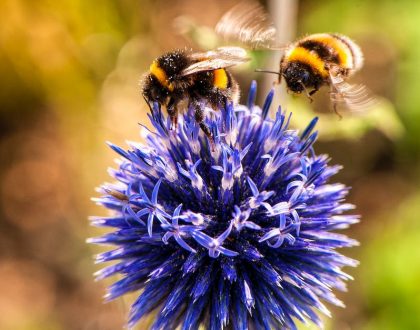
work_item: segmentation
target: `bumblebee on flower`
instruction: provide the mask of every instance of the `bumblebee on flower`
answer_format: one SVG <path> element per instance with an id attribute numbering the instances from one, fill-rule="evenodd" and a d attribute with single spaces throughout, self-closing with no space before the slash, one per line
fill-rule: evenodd
<path id="1" fill-rule="evenodd" d="M 110 173 L 119 184 L 103 186 L 103 196 L 96 201 L 113 212 L 109 217 L 92 218 L 93 225 L 111 227 L 114 231 L 89 241 L 94 243 L 115 245 L 116 249 L 98 255 L 98 262 L 116 261 L 118 262 L 97 272 L 96 276 L 101 279 L 120 273 L 122 278 L 109 287 L 107 299 L 111 300 L 130 292 L 139 292 L 139 296 L 131 307 L 128 326 L 133 327 L 140 319 L 152 312 L 157 313 L 152 329 L 173 329 L 179 326 L 183 329 L 196 329 L 201 325 L 209 329 L 266 329 L 295 328 L 295 321 L 311 321 L 321 327 L 322 323 L 316 309 L 329 316 L 325 302 L 336 305 L 342 305 L 331 289 L 345 290 L 345 280 L 352 278 L 340 269 L 345 266 L 355 266 L 357 262 L 340 254 L 336 249 L 356 245 L 355 241 L 334 232 L 358 221 L 358 216 L 343 214 L 354 206 L 343 202 L 348 190 L 344 185 L 327 183 L 338 171 L 340 166 L 329 166 L 327 156 L 317 156 L 312 147 L 317 135 L 314 131 L 315 118 L 301 134 L 287 127 L 290 117 L 278 110 L 274 120 L 267 116 L 273 95 L 271 91 L 262 109 L 254 105 L 256 86 L 253 82 L 246 106 L 228 104 L 214 120 L 206 119 L 206 124 L 213 133 L 216 150 L 212 152 L 208 139 L 190 114 L 186 113 L 180 116 L 177 130 L 170 131 L 170 119 L 164 117 L 158 103 L 154 104 L 150 118 L 156 132 L 146 132 L 145 145 L 134 144 L 127 150 L 110 145 L 122 157 L 119 167 Z"/>

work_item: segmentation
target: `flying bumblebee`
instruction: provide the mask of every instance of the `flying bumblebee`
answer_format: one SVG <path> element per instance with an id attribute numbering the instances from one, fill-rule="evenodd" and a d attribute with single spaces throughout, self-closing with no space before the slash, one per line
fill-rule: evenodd
<path id="1" fill-rule="evenodd" d="M 339 116 L 336 105 L 341 104 L 351 110 L 361 110 L 371 105 L 373 101 L 364 85 L 351 85 L 346 80 L 363 66 L 363 54 L 358 45 L 349 38 L 343 35 L 328 33 L 319 33 L 304 37 L 285 47 L 279 47 L 285 51 L 280 60 L 279 71 L 256 70 L 260 72 L 276 73 L 279 77 L 277 83 L 281 83 L 282 79 L 286 82 L 287 90 L 293 93 L 304 93 L 312 102 L 312 96 L 323 86 L 329 86 L 331 99 L 334 110 Z M 226 13 L 216 26 L 216 32 L 226 39 L 237 40 L 257 48 L 265 48 L 280 49 L 274 44 L 275 29 L 264 10 L 259 4 L 246 2 L 238 5 Z"/>
<path id="2" fill-rule="evenodd" d="M 220 47 L 215 50 L 199 53 L 180 50 L 173 51 L 160 56 L 152 62 L 149 72 L 142 81 L 142 93 L 147 103 L 156 102 L 165 107 L 171 120 L 172 127 L 176 127 L 177 123 L 179 103 L 184 100 L 188 101 L 188 106 L 192 105 L 195 109 L 194 118 L 213 145 L 213 139 L 210 130 L 204 122 L 204 114 L 200 102 L 204 101 L 216 110 L 226 106 L 227 102 L 237 103 L 239 99 L 239 86 L 227 68 L 246 62 L 248 58 L 245 50 L 239 47 Z"/>

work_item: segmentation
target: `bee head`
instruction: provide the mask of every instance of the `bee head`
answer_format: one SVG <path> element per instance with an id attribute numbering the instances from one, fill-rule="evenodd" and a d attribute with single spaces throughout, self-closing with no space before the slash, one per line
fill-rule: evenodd
<path id="1" fill-rule="evenodd" d="M 160 83 L 158 79 L 151 74 L 150 74 L 145 77 L 145 79 L 143 87 L 143 95 L 148 102 L 156 102 L 162 105 L 166 103 L 169 96 L 169 91 Z"/>
<path id="2" fill-rule="evenodd" d="M 308 66 L 298 62 L 290 62 L 284 69 L 282 74 L 286 82 L 288 87 L 291 91 L 296 93 L 300 93 L 307 87 L 313 87 L 313 75 L 312 70 Z"/>

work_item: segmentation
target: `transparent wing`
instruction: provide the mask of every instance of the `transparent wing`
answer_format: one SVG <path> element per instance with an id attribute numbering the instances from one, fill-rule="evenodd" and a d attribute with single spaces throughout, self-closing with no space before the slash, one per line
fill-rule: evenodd
<path id="1" fill-rule="evenodd" d="M 221 47 L 214 50 L 202 53 L 194 53 L 190 55 L 190 58 L 197 61 L 183 70 L 181 73 L 181 76 L 185 76 L 193 74 L 199 72 L 231 67 L 249 61 L 249 58 L 247 57 L 247 53 L 243 48 L 237 47 Z"/>
<path id="2" fill-rule="evenodd" d="M 330 74 L 331 90 L 331 98 L 334 104 L 338 104 L 343 105 L 348 109 L 352 111 L 362 111 L 374 106 L 377 102 L 376 98 L 372 96 L 370 91 L 367 88 L 367 87 L 361 84 L 351 84 L 345 81 L 342 75 L 338 74 L 336 75 Z"/>
<path id="3" fill-rule="evenodd" d="M 218 58 L 222 57 L 228 59 L 230 58 L 235 59 L 241 59 L 248 60 L 247 55 L 247 51 L 244 49 L 240 47 L 230 46 L 226 46 L 224 47 L 220 47 L 214 50 L 209 51 L 200 53 L 194 53 L 190 55 L 190 58 L 197 60 L 209 60 Z"/>
<path id="4" fill-rule="evenodd" d="M 226 41 L 239 41 L 248 45 L 254 48 L 272 48 L 275 41 L 276 30 L 263 7 L 259 4 L 255 2 L 241 2 L 230 10 L 220 19 L 215 28 L 216 33 L 223 37 Z"/>

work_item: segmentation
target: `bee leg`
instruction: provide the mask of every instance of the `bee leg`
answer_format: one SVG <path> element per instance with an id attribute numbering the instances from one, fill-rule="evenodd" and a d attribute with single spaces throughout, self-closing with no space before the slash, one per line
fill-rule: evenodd
<path id="1" fill-rule="evenodd" d="M 207 137 L 209 140 L 211 146 L 211 150 L 214 151 L 215 149 L 215 145 L 213 137 L 211 132 L 209 128 L 204 122 L 204 112 L 203 110 L 197 102 L 198 101 L 193 101 L 193 103 L 195 110 L 194 116 L 196 121 L 201 129 Z"/>
<path id="2" fill-rule="evenodd" d="M 310 97 L 311 96 L 316 93 L 319 89 L 317 88 L 315 89 L 313 89 L 313 90 L 309 92 Z"/>
<path id="3" fill-rule="evenodd" d="M 314 102 L 313 101 L 312 95 L 316 93 L 319 89 L 317 88 L 314 89 L 309 92 L 309 93 L 305 90 L 307 92 L 307 96 L 310 100 L 310 103 Z"/>
<path id="4" fill-rule="evenodd" d="M 171 123 L 170 128 L 170 130 L 176 129 L 177 116 L 177 112 L 175 108 L 168 108 L 167 111 L 170 118 Z"/>
<path id="5" fill-rule="evenodd" d="M 221 101 L 222 110 L 223 108 L 225 111 L 228 105 L 228 97 L 223 97 Z"/>
<path id="6" fill-rule="evenodd" d="M 150 113 L 153 113 L 153 109 L 152 108 L 151 103 L 147 98 L 145 94 L 143 92 L 143 95 L 142 95 L 144 99 L 150 110 Z"/>
<path id="7" fill-rule="evenodd" d="M 168 104 L 167 109 L 167 111 L 171 121 L 171 125 L 170 129 L 172 130 L 175 129 L 175 130 L 177 129 L 178 115 L 178 106 L 177 108 L 178 103 L 173 99 L 171 99 Z"/>
<path id="8" fill-rule="evenodd" d="M 311 103 L 313 103 L 313 99 L 310 94 L 306 92 L 306 95 L 310 102 Z"/>
<path id="9" fill-rule="evenodd" d="M 314 91 L 308 92 L 307 88 L 306 87 L 303 83 L 299 81 L 299 82 L 301 85 L 303 89 L 303 90 L 305 93 L 311 104 L 313 102 L 313 98 L 310 96 L 312 95 Z"/>

